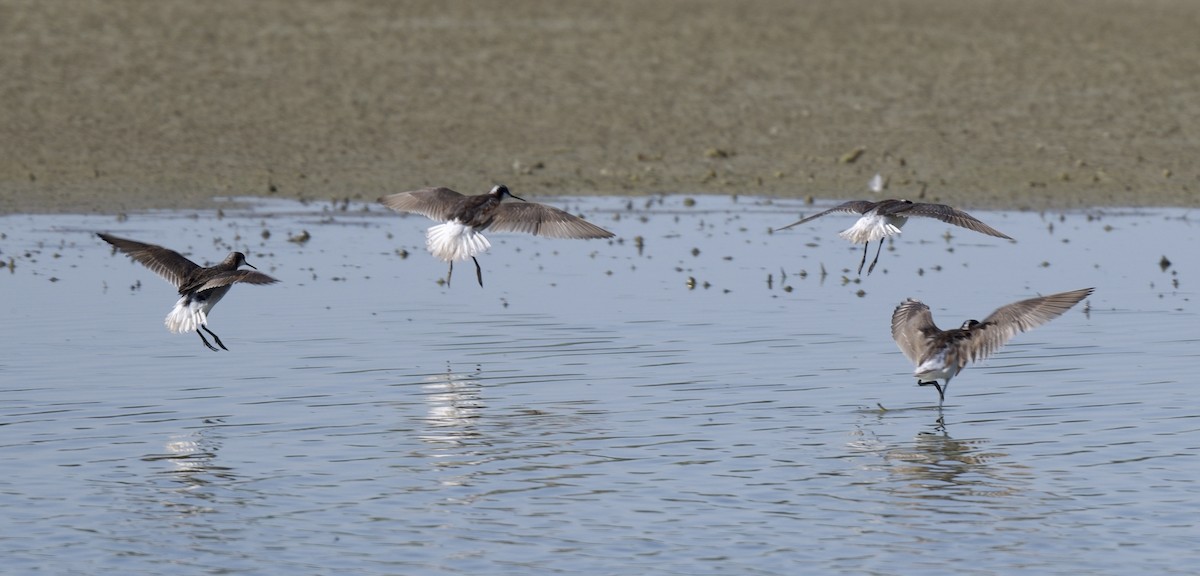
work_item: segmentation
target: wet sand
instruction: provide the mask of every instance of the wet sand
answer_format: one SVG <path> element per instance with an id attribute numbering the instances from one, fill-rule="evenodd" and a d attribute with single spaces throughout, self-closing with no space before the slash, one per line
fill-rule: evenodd
<path id="1" fill-rule="evenodd" d="M 270 195 L 289 198 L 370 200 L 382 194 L 437 184 L 476 194 L 502 181 L 520 195 L 706 193 L 843 198 L 870 197 L 866 182 L 877 172 L 888 180 L 888 196 L 945 201 L 966 207 L 1025 209 L 1148 205 L 1199 206 L 1200 95 L 1200 5 L 1190 0 L 996 0 L 828 1 L 621 0 L 600 2 L 357 2 L 280 0 L 187 2 L 0 0 L 0 212 L 115 212 L 207 206 L 214 196 Z"/>

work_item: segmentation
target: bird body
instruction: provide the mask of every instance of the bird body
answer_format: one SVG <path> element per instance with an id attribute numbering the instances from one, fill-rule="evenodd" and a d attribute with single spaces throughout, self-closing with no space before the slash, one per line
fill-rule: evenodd
<path id="1" fill-rule="evenodd" d="M 444 187 L 430 188 L 387 195 L 377 201 L 396 212 L 419 214 L 444 223 L 430 227 L 426 234 L 426 247 L 432 255 L 449 263 L 448 284 L 455 261 L 471 258 L 476 266 L 478 283 L 482 286 L 482 272 L 476 257 L 489 249 L 492 245 L 482 233 L 486 230 L 501 232 L 518 232 L 553 238 L 591 239 L 612 237 L 613 233 L 559 209 L 544 205 L 525 201 L 511 193 L 505 185 L 496 185 L 486 194 L 467 196 Z M 525 203 L 502 203 L 505 196 L 520 200 Z"/>
<path id="2" fill-rule="evenodd" d="M 858 270 L 860 274 L 871 242 L 880 241 L 875 258 L 868 269 L 869 275 L 877 263 L 883 239 L 899 233 L 910 217 L 917 216 L 931 218 L 985 234 L 1011 240 L 1009 236 L 1005 235 L 965 212 L 946 205 L 913 202 L 908 200 L 890 199 L 877 202 L 862 200 L 848 201 L 829 209 L 780 228 L 785 230 L 831 213 L 844 213 L 859 214 L 860 218 L 849 228 L 838 234 L 852 243 L 864 243 L 863 257 Z"/>
<path id="3" fill-rule="evenodd" d="M 919 385 L 933 385 L 938 389 L 941 404 L 949 383 L 967 364 L 983 360 L 1007 343 L 1015 335 L 1041 325 L 1061 315 L 1093 292 L 1093 287 L 1023 300 L 998 308 L 982 321 L 968 320 L 958 329 L 942 330 L 935 325 L 928 305 L 913 299 L 907 299 L 895 309 L 892 319 L 892 335 L 899 348 L 916 367 L 914 373 Z"/>
<path id="4" fill-rule="evenodd" d="M 240 270 L 241 265 L 255 268 L 247 262 L 242 252 L 231 252 L 222 262 L 210 267 L 201 267 L 175 251 L 159 246 L 121 238 L 98 232 L 99 237 L 176 286 L 180 297 L 163 322 L 172 333 L 197 332 L 208 349 L 216 351 L 201 331 L 207 331 L 222 349 L 228 350 L 217 335 L 207 327 L 208 315 L 216 304 L 224 297 L 235 283 L 268 284 L 279 282 L 275 278 L 254 270 Z"/>

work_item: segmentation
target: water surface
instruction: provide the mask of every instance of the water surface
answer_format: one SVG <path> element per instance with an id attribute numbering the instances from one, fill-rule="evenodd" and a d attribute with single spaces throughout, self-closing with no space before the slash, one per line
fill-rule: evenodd
<path id="1" fill-rule="evenodd" d="M 1081 213 L 974 213 L 1018 242 L 1004 241 L 928 220 L 912 220 L 869 277 L 853 274 L 862 252 L 836 236 L 853 218 L 833 215 L 784 232 L 770 231 L 824 206 L 752 197 L 549 199 L 616 232 L 613 241 L 566 241 L 493 234 L 480 289 L 470 264 L 458 265 L 452 286 L 437 283 L 446 267 L 423 251 L 425 219 L 352 204 L 230 203 L 221 211 L 95 216 L 11 216 L 0 218 L 0 277 L 5 353 L 0 359 L 1 552 L 12 572 L 411 574 L 651 573 L 828 574 L 1191 573 L 1199 561 L 1195 504 L 1200 498 L 1200 414 L 1190 373 L 1200 359 L 1194 274 L 1197 227 L 1186 210 L 1110 210 Z M 941 327 L 952 327 L 1017 299 L 1091 286 L 1098 290 L 1088 301 L 956 377 L 940 414 L 934 389 L 918 387 L 889 333 L 890 311 L 907 296 L 927 301 Z M 211 315 L 211 327 L 232 351 L 212 353 L 193 335 L 170 335 L 161 323 L 174 301 L 172 287 L 93 236 L 96 230 L 169 246 L 207 264 L 236 249 L 281 284 L 236 287 Z"/>

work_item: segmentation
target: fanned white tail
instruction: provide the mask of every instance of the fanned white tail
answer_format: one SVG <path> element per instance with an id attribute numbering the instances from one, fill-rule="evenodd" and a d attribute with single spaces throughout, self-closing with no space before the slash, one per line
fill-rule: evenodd
<path id="1" fill-rule="evenodd" d="M 172 333 L 181 333 L 194 332 L 207 323 L 207 314 L 215 302 L 211 299 L 204 301 L 193 300 L 189 301 L 187 296 L 181 298 L 165 319 L 165 325 Z"/>
<path id="2" fill-rule="evenodd" d="M 901 227 L 906 222 L 907 218 L 881 216 L 877 215 L 869 215 L 862 217 L 851 227 L 839 233 L 841 237 L 853 243 L 869 243 L 893 235 L 901 233 Z"/>
<path id="3" fill-rule="evenodd" d="M 428 229 L 426 245 L 428 250 L 436 257 L 444 261 L 450 262 L 467 259 L 483 253 L 491 247 L 490 242 L 477 230 L 456 220 L 447 223 L 433 226 Z"/>

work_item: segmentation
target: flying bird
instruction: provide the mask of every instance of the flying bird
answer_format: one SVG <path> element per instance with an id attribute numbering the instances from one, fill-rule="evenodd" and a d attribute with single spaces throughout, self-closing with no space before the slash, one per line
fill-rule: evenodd
<path id="1" fill-rule="evenodd" d="M 872 272 L 878 260 L 884 238 L 901 233 L 901 229 L 910 217 L 917 216 L 932 218 L 981 233 L 1005 239 L 1012 239 L 965 212 L 946 205 L 913 202 L 908 200 L 889 199 L 876 202 L 862 200 L 848 201 L 840 205 L 795 222 L 779 229 L 785 230 L 831 213 L 849 213 L 862 215 L 853 225 L 838 235 L 855 244 L 864 243 L 864 250 L 858 273 L 862 270 L 870 243 L 879 240 L 877 253 L 868 270 L 868 275 Z"/>
<path id="2" fill-rule="evenodd" d="M 255 268 L 247 262 L 242 252 L 231 252 L 222 262 L 210 267 L 201 267 L 175 251 L 159 246 L 121 238 L 103 233 L 96 233 L 100 238 L 176 286 L 180 297 L 171 312 L 166 316 L 165 325 L 173 334 L 195 331 L 209 350 L 218 351 L 205 337 L 201 329 L 209 333 L 221 349 L 228 350 L 219 337 L 207 327 L 208 315 L 212 309 L 226 294 L 235 283 L 270 284 L 278 282 L 275 278 L 254 270 L 239 270 L 241 265 Z"/>
<path id="3" fill-rule="evenodd" d="M 470 258 L 475 262 L 478 283 L 483 286 L 481 269 L 476 256 L 488 250 L 492 244 L 481 233 L 486 230 L 501 232 L 518 232 L 553 238 L 582 239 L 611 238 L 613 233 L 557 208 L 526 201 L 512 194 L 505 185 L 496 185 L 488 193 L 468 196 L 443 187 L 430 188 L 393 194 L 378 198 L 380 203 L 397 212 L 419 214 L 443 223 L 429 227 L 426 236 L 426 246 L 432 255 L 449 263 L 447 286 L 451 279 L 454 262 Z M 501 203 L 506 196 L 525 203 Z"/>
<path id="4" fill-rule="evenodd" d="M 939 407 L 944 401 L 944 396 L 950 382 L 968 363 L 982 360 L 1003 346 L 1015 335 L 1032 329 L 1058 317 L 1092 293 L 1094 287 L 1027 299 L 998 308 L 982 321 L 968 320 L 957 329 L 941 330 L 934 323 L 929 307 L 920 301 L 908 298 L 896 308 L 892 317 L 892 335 L 899 348 L 915 366 L 914 374 L 920 386 L 933 385 L 939 392 Z"/>

